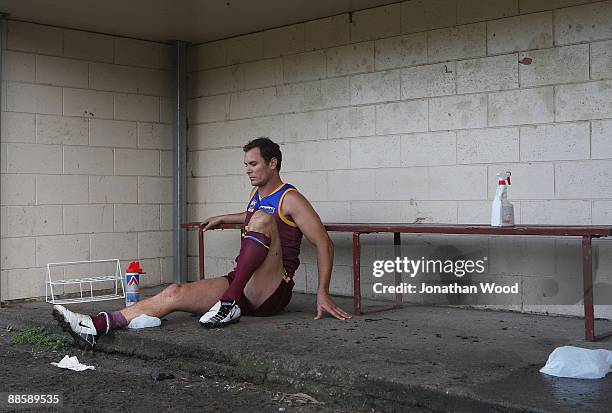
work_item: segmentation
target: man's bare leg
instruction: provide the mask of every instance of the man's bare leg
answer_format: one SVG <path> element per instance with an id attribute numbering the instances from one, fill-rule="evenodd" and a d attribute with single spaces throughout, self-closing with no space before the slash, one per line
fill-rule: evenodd
<path id="1" fill-rule="evenodd" d="M 207 279 L 185 284 L 172 284 L 167 287 L 161 292 L 154 296 L 141 301 L 120 311 L 126 319 L 128 323 L 133 319 L 143 314 L 155 317 L 161 318 L 174 311 L 183 311 L 195 314 L 200 315 L 209 310 L 220 298 L 229 285 L 228 280 L 224 277 L 216 277 L 218 278 Z"/>
<path id="2" fill-rule="evenodd" d="M 200 314 L 208 310 L 221 296 L 229 284 L 227 278 L 219 277 L 181 285 L 172 284 L 155 296 L 119 311 L 90 316 L 73 312 L 60 305 L 54 305 L 53 315 L 64 330 L 71 334 L 80 347 L 91 349 L 95 346 L 99 335 L 114 329 L 124 327 L 133 319 L 142 314 L 146 314 L 150 316 L 162 317 L 174 311 L 183 311 Z"/>

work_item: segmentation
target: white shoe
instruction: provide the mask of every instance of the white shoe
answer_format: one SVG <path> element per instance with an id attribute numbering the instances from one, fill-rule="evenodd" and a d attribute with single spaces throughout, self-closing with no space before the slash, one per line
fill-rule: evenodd
<path id="1" fill-rule="evenodd" d="M 72 312 L 60 305 L 54 305 L 52 315 L 58 322 L 62 329 L 70 334 L 74 339 L 76 345 L 82 348 L 89 349 L 93 349 L 96 344 L 97 331 L 90 316 Z"/>
<path id="2" fill-rule="evenodd" d="M 219 328 L 239 321 L 241 314 L 240 307 L 233 301 L 228 301 L 220 300 L 212 308 L 201 317 L 199 321 L 202 326 L 208 328 Z"/>

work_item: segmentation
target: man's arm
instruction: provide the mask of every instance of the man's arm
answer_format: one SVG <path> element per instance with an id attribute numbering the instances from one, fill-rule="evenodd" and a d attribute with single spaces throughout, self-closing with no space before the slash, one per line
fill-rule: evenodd
<path id="1" fill-rule="evenodd" d="M 334 250 L 333 244 L 318 215 L 306 198 L 296 191 L 291 191 L 286 194 L 282 207 L 284 216 L 289 215 L 308 240 L 315 245 L 317 252 L 318 280 L 317 301 L 317 315 L 314 319 L 319 319 L 323 316 L 323 312 L 327 312 L 337 319 L 344 320 L 352 317 L 335 304 L 329 295 L 329 285 L 331 277 Z"/>
<path id="2" fill-rule="evenodd" d="M 240 224 L 244 223 L 246 216 L 246 211 L 241 213 L 229 214 L 216 216 L 208 218 L 204 221 L 206 225 L 203 230 L 206 231 L 209 229 L 213 229 L 221 224 L 232 224 L 236 223 Z"/>

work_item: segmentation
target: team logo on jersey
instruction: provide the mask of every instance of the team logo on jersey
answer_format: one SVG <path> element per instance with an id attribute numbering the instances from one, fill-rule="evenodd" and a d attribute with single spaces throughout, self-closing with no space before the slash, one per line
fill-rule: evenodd
<path id="1" fill-rule="evenodd" d="M 248 212 L 254 212 L 256 203 L 256 200 L 252 200 L 249 205 L 248 208 Z"/>
<path id="2" fill-rule="evenodd" d="M 259 209 L 264 211 L 269 214 L 274 214 L 275 210 L 275 207 L 271 206 L 261 205 L 263 206 L 259 206 Z"/>

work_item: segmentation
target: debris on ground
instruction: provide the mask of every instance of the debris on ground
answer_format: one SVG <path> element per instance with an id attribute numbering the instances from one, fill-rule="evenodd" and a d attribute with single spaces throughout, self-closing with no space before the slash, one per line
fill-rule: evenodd
<path id="1" fill-rule="evenodd" d="M 273 395 L 272 399 L 279 402 L 285 402 L 290 405 L 303 404 L 325 404 L 317 400 L 308 394 L 302 393 L 287 394 L 287 393 L 278 392 Z"/>
<path id="2" fill-rule="evenodd" d="M 58 363 L 53 362 L 49 363 L 57 367 L 70 370 L 77 371 L 91 370 L 95 370 L 95 367 L 93 366 L 81 364 L 76 356 L 71 357 L 66 354 L 63 359 Z"/>
<path id="3" fill-rule="evenodd" d="M 604 349 L 589 349 L 570 346 L 563 346 L 555 349 L 550 355 L 544 367 L 540 369 L 540 372 L 553 376 L 559 377 L 583 379 L 600 379 L 606 376 L 612 369 L 612 351 Z"/>
<path id="4" fill-rule="evenodd" d="M 174 374 L 170 373 L 160 372 L 155 370 L 151 372 L 150 371 L 149 377 L 152 381 L 156 382 L 175 378 Z"/>

